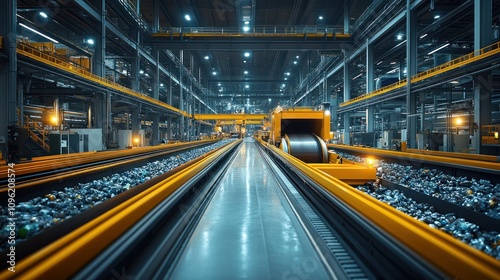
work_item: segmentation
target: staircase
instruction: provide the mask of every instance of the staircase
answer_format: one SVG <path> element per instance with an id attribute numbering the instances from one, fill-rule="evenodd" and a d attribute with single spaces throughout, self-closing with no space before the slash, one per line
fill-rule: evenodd
<path id="1" fill-rule="evenodd" d="M 23 127 L 22 138 L 24 146 L 25 151 L 29 153 L 30 155 L 35 157 L 48 155 L 50 154 L 49 137 L 49 131 L 42 126 L 39 121 L 32 120 L 28 115 L 24 115 L 24 122 Z M 18 116 L 20 120 L 20 112 L 18 109 Z"/>

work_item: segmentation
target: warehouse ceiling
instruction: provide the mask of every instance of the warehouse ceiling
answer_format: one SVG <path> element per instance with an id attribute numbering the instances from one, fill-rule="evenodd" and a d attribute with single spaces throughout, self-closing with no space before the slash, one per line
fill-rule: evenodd
<path id="1" fill-rule="evenodd" d="M 149 26 L 154 28 L 154 11 L 158 10 L 159 28 L 186 27 L 209 27 L 233 29 L 266 27 L 301 28 L 306 26 L 343 28 L 346 4 L 352 36 L 357 45 L 345 45 L 347 52 L 363 47 L 364 42 L 373 35 L 374 30 L 385 29 L 385 34 L 373 43 L 374 51 L 375 78 L 386 76 L 405 77 L 405 73 L 401 73 L 400 65 L 405 63 L 406 51 L 406 29 L 404 21 L 393 24 L 388 24 L 395 15 L 405 10 L 406 1 L 332 0 L 280 0 L 276 1 L 248 0 L 121 0 L 106 2 L 106 18 L 126 36 L 135 40 L 137 28 L 135 16 L 139 15 Z M 263 112 L 292 99 L 303 93 L 312 82 L 307 80 L 309 74 L 322 74 L 315 71 L 321 63 L 331 68 L 322 68 L 323 73 L 330 70 L 344 59 L 339 50 L 281 49 L 231 49 L 225 50 L 205 48 L 201 50 L 183 51 L 183 61 L 185 68 L 202 87 L 208 89 L 205 99 L 216 100 L 215 110 L 220 113 L 233 112 L 239 109 L 258 109 Z M 473 52 L 474 30 L 473 0 L 431 0 L 422 2 L 418 9 L 418 72 L 424 71 L 443 61 Z M 48 1 L 18 0 L 18 19 L 55 38 L 81 55 L 92 54 L 97 47 L 86 42 L 88 38 L 97 38 L 100 31 L 100 24 L 88 11 L 82 10 L 82 4 L 99 11 L 101 0 Z M 137 53 L 130 44 L 108 30 L 106 36 L 107 71 L 123 74 L 116 81 L 126 86 L 131 87 L 131 62 Z M 366 61 L 365 52 L 361 51 L 357 57 L 349 62 L 351 97 L 366 93 Z M 172 105 L 179 107 L 179 85 L 162 72 L 160 78 L 160 99 L 167 102 L 170 89 L 173 94 Z M 141 58 L 140 92 L 152 95 L 153 73 L 154 65 Z M 342 97 L 344 80 L 342 70 L 328 78 L 328 93 L 335 92 Z M 179 72 L 169 55 L 180 56 L 180 50 L 173 50 L 169 53 L 165 52 L 160 55 L 160 63 L 177 76 Z M 320 93 L 326 89 L 317 87 L 306 103 L 314 105 L 321 102 Z M 500 24 L 500 0 L 493 0 L 493 20 Z M 140 45 L 148 52 L 152 50 L 153 45 L 143 30 Z M 46 40 L 20 28 L 20 34 L 35 42 Z M 384 103 L 388 110 L 406 105 L 405 100 Z M 433 55 L 427 53 L 447 43 L 447 48 Z M 40 18 L 40 11 L 47 12 L 48 18 Z M 54 80 L 55 76 L 49 77 L 50 73 L 45 73 L 44 79 Z M 259 44 L 266 46 L 266 39 L 259 38 Z M 66 85 L 71 84 L 71 80 L 63 81 Z M 20 70 L 29 72 L 28 68 Z M 199 95 L 203 90 L 197 89 Z"/>

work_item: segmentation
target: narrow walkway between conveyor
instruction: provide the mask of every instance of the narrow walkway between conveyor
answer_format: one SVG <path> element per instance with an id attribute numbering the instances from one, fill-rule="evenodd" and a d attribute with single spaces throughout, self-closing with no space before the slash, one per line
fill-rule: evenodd
<path id="1" fill-rule="evenodd" d="M 327 273 L 318 259 L 317 254 L 283 196 L 274 178 L 252 139 L 246 138 L 235 159 L 222 181 L 211 202 L 190 239 L 173 272 L 170 279 L 306 279 L 328 279 Z"/>

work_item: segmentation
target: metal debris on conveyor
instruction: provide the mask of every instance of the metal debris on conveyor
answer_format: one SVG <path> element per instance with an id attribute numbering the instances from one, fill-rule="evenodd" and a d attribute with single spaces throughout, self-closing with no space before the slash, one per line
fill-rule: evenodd
<path id="1" fill-rule="evenodd" d="M 410 166 L 405 166 L 393 163 L 386 163 L 381 160 L 375 160 L 374 165 L 377 169 L 378 177 L 437 198 L 451 202 L 500 220 L 500 207 L 497 202 L 500 195 L 500 184 L 493 185 L 487 180 L 477 180 L 451 176 L 434 169 L 415 169 Z M 480 227 L 461 218 L 457 218 L 453 213 L 437 213 L 432 206 L 425 203 L 418 203 L 397 190 L 392 190 L 382 187 L 376 182 L 371 182 L 356 188 L 361 190 L 401 211 L 415 218 L 447 233 L 467 244 L 495 258 L 500 260 L 500 233 L 495 231 L 482 231 Z M 367 158 L 340 153 L 342 157 L 359 162 L 365 162 Z"/>
<path id="2" fill-rule="evenodd" d="M 125 172 L 119 173 L 86 183 L 81 183 L 76 186 L 66 187 L 61 191 L 53 191 L 47 194 L 43 197 L 37 197 L 25 202 L 20 202 L 16 207 L 16 212 L 18 229 L 16 243 L 31 237 L 54 225 L 62 222 L 91 208 L 100 203 L 142 183 L 177 167 L 210 151 L 218 148 L 235 139 L 229 139 L 220 141 L 208 146 L 188 151 L 176 156 L 172 156 L 164 160 L 151 162 L 145 165 Z M 8 213 L 7 209 L 0 206 L 0 239 L 1 241 L 0 250 L 5 250 L 8 246 L 8 237 L 10 233 L 10 229 L 7 223 Z"/>
<path id="3" fill-rule="evenodd" d="M 476 225 L 467 221 L 462 218 L 458 218 L 452 213 L 443 214 L 435 212 L 433 207 L 425 203 L 416 203 L 412 198 L 407 198 L 404 194 L 397 190 L 392 190 L 382 187 L 378 187 L 373 183 L 369 183 L 363 186 L 358 186 L 357 189 L 367 193 L 378 200 L 387 203 L 398 210 L 407 214 L 421 221 L 426 223 L 430 226 L 441 230 L 451 235 L 457 239 L 499 260 L 500 260 L 500 233 L 493 231 L 483 231 Z"/>
<path id="4" fill-rule="evenodd" d="M 436 198 L 450 202 L 480 213 L 487 215 L 496 219 L 500 219 L 500 184 L 493 185 L 490 181 L 481 179 L 477 180 L 473 178 L 469 179 L 465 177 L 457 177 L 445 174 L 439 170 L 425 168 L 419 169 L 394 163 L 386 163 L 381 160 L 375 160 L 374 165 L 377 169 L 377 176 L 382 179 L 395 183 Z M 367 159 L 357 156 L 341 153 L 342 157 L 359 162 L 365 162 Z"/>

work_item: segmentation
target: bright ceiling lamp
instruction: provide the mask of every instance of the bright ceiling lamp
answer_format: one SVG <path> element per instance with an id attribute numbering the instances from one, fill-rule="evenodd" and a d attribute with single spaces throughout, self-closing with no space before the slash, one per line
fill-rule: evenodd
<path id="1" fill-rule="evenodd" d="M 39 35 L 55 43 L 59 43 L 58 41 L 38 31 L 22 23 L 19 23 L 19 25 Z"/>

